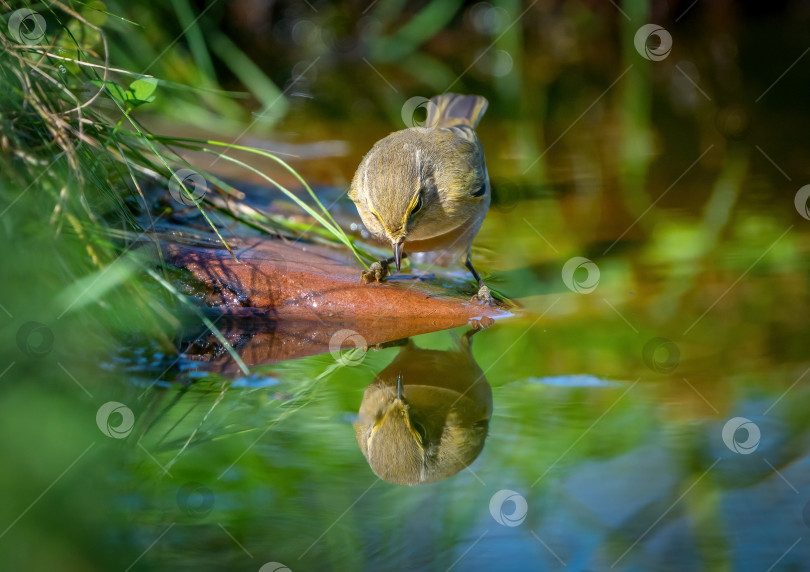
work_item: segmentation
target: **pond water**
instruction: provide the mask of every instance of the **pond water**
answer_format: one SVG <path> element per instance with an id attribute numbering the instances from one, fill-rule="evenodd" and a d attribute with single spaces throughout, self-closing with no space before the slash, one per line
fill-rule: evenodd
<path id="1" fill-rule="evenodd" d="M 592 189 L 572 190 L 562 183 L 540 196 L 491 211 L 477 245 L 494 287 L 514 297 L 516 314 L 478 332 L 468 327 L 416 336 L 362 352 L 347 341 L 342 351 L 252 367 L 250 376 L 209 364 L 231 362 L 215 339 L 189 334 L 184 356 L 164 355 L 151 346 L 134 344 L 102 365 L 128 370 L 128 382 L 107 397 L 127 406 L 137 421 L 127 440 L 99 443 L 95 463 L 108 458 L 104 482 L 116 528 L 128 530 L 125 538 L 112 534 L 111 544 L 126 547 L 111 557 L 117 564 L 146 552 L 133 568 L 272 569 L 451 569 L 696 570 L 700 569 L 801 570 L 810 562 L 810 476 L 806 296 L 808 223 L 795 211 L 792 196 L 754 207 L 722 182 L 728 162 L 717 160 L 718 172 L 708 167 L 681 182 L 680 192 L 703 198 L 658 209 L 647 233 L 630 231 L 622 240 L 601 206 L 613 200 Z M 381 444 L 367 441 L 368 428 L 385 416 L 400 384 L 409 403 L 412 427 L 434 447 L 430 460 L 406 461 L 414 446 L 392 432 Z M 237 320 L 223 329 L 238 351 L 258 335 L 263 345 L 272 341 L 275 328 Z M 718 213 L 702 205 L 725 201 L 729 214 L 718 224 Z M 668 161 L 687 168 L 695 155 L 685 150 Z M 338 331 L 347 324 L 301 324 L 300 328 Z M 112 411 L 105 427 L 129 426 Z"/>
<path id="2" fill-rule="evenodd" d="M 135 413 L 135 432 L 116 448 L 111 474 L 115 512 L 131 522 L 132 543 L 149 550 L 140 566 L 256 570 L 266 562 L 278 562 L 292 569 L 574 569 L 579 570 L 804 569 L 810 558 L 810 458 L 808 444 L 805 289 L 796 267 L 806 268 L 806 227 L 790 205 L 743 214 L 711 249 L 702 250 L 705 223 L 671 209 L 649 236 L 614 246 L 604 240 L 586 244 L 556 218 L 582 197 L 555 195 L 492 212 L 479 241 L 496 267 L 493 283 L 522 304 L 516 315 L 474 333 L 469 327 L 417 336 L 365 353 L 352 350 L 253 367 L 251 375 L 208 373 L 201 357 L 224 354 L 218 344 L 203 344 L 180 360 L 144 347 L 131 347 L 112 360 L 129 368 L 131 385 L 113 396 Z M 458 442 L 441 442 L 441 454 L 415 472 L 398 460 L 408 448 L 394 437 L 367 461 L 363 424 L 380 420 L 399 380 L 427 439 L 440 442 L 443 425 L 459 427 Z M 225 330 L 237 349 L 262 332 L 237 322 Z M 563 269 L 574 254 L 594 261 L 569 275 Z M 422 479 L 435 482 L 412 487 L 393 483 Z M 310 324 L 310 328 L 340 329 L 344 325 Z M 113 429 L 126 420 L 110 416 Z"/>
<path id="3" fill-rule="evenodd" d="M 806 127 L 806 64 L 781 76 L 806 46 L 773 22 L 738 30 L 721 18 L 718 32 L 683 31 L 694 43 L 683 42 L 662 62 L 642 58 L 632 49 L 632 32 L 601 59 L 598 42 L 569 67 L 556 68 L 547 61 L 526 68 L 522 81 L 498 80 L 487 87 L 492 106 L 480 129 L 494 188 L 493 204 L 473 249 L 476 265 L 492 286 L 515 302 L 512 314 L 481 330 L 468 326 L 399 339 L 360 352 L 349 337 L 341 349 L 291 360 L 253 359 L 244 348 L 285 342 L 276 323 L 240 320 L 219 324 L 251 370 L 245 375 L 203 323 L 165 316 L 180 332 L 179 354 L 161 333 L 139 332 L 122 348 L 108 348 L 100 334 L 52 326 L 57 340 L 79 339 L 104 351 L 70 355 L 57 347 L 47 359 L 58 389 L 45 383 L 8 389 L 0 407 L 5 442 L 2 490 L 15 490 L 0 509 L 0 537 L 9 570 L 38 563 L 70 569 L 175 570 L 673 570 L 810 570 L 810 305 L 810 227 Z M 328 197 L 339 196 L 358 161 L 375 140 L 402 125 L 364 114 L 377 99 L 396 111 L 407 98 L 381 83 L 354 96 L 356 106 L 319 126 L 316 135 L 350 142 L 295 166 Z M 306 97 L 279 128 L 287 150 L 314 139 Z M 352 323 L 295 323 L 303 335 L 352 329 Z M 331 207 L 346 228 L 359 219 L 345 196 Z M 22 378 L 36 367 L 23 356 L 13 371 Z M 398 391 L 410 405 L 407 421 L 394 405 Z M 778 42 L 765 57 L 756 50 L 765 36 Z M 460 270 L 442 279 L 473 289 Z M 388 423 L 388 430 L 371 437 L 370 428 Z M 415 442 L 431 443 L 426 460 Z M 555 79 L 538 76 L 554 67 Z M 563 39 L 567 29 L 549 29 Z"/>

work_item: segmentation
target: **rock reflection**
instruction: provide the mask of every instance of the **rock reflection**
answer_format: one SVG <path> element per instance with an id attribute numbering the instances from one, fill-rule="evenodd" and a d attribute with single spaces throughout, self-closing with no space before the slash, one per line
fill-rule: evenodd
<path id="1" fill-rule="evenodd" d="M 441 351 L 418 348 L 410 338 L 392 362 L 376 376 L 364 393 L 355 430 L 359 446 L 374 473 L 388 482 L 403 485 L 419 485 L 443 480 L 457 473 L 475 460 L 483 449 L 492 412 L 492 396 L 491 387 L 472 355 L 471 346 L 475 329 L 462 335 L 457 348 Z"/>

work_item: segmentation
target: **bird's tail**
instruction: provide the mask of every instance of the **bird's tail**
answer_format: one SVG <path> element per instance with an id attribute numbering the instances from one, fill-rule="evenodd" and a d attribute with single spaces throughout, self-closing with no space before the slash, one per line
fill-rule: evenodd
<path id="1" fill-rule="evenodd" d="M 463 95 L 447 93 L 432 97 L 427 108 L 427 116 L 425 125 L 431 127 L 450 127 L 460 125 L 465 125 L 475 128 L 483 116 L 488 106 L 488 102 L 484 97 L 475 95 Z"/>

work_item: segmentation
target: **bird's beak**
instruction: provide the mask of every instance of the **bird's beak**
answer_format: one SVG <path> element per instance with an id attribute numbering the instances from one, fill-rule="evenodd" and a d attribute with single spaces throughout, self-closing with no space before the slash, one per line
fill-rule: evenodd
<path id="1" fill-rule="evenodd" d="M 402 380 L 402 376 L 400 373 L 397 378 L 397 399 L 401 401 L 402 399 L 403 401 L 404 394 L 404 390 Z"/>
<path id="2" fill-rule="evenodd" d="M 404 241 L 400 240 L 393 244 L 395 264 L 397 271 L 400 271 L 401 266 L 402 250 Z"/>

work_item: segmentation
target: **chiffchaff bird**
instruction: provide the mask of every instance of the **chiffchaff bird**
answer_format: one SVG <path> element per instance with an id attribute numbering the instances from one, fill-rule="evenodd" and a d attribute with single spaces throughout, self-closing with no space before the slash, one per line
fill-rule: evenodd
<path id="1" fill-rule="evenodd" d="M 471 337 L 474 331 L 470 331 L 460 340 L 458 349 L 443 351 L 421 349 L 409 340 L 390 364 L 378 374 L 364 393 L 357 421 L 354 425 L 357 441 L 373 472 L 381 478 L 394 484 L 415 485 L 439 481 L 455 474 L 475 460 L 483 448 L 492 411 L 492 388 L 471 354 Z"/>
<path id="2" fill-rule="evenodd" d="M 489 103 L 483 96 L 443 94 L 428 100 L 425 127 L 413 127 L 392 133 L 375 144 L 361 162 L 352 181 L 349 196 L 355 204 L 366 228 L 375 236 L 392 244 L 394 259 L 376 262 L 362 276 L 364 282 L 383 280 L 390 272 L 387 264 L 394 262 L 398 271 L 405 252 L 439 252 L 457 259 L 461 257 L 479 285 L 478 300 L 492 303 L 491 294 L 471 263 L 471 245 L 486 215 L 490 202 L 490 184 L 483 150 L 475 130 Z"/>

